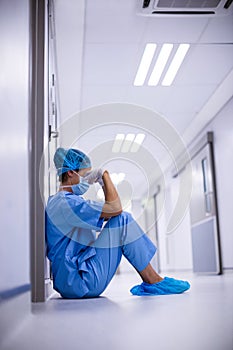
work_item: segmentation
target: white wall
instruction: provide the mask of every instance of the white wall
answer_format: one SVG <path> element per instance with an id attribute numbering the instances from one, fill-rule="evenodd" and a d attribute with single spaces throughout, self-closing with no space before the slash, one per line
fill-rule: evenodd
<path id="1" fill-rule="evenodd" d="M 29 69 L 29 0 L 0 0 L 0 104 L 1 108 L 0 147 L 0 160 L 1 164 L 0 179 L 1 186 L 0 205 L 1 220 L 0 273 L 0 342 L 6 341 L 13 336 L 16 328 L 22 324 L 23 320 L 30 311 L 30 290 L 29 221 L 28 141 L 28 130 L 29 120 L 28 105 L 29 79 L 28 75 Z"/>
<path id="2" fill-rule="evenodd" d="M 1 221 L 0 268 L 0 291 L 23 285 L 29 283 L 29 195 L 28 168 L 28 123 L 29 119 L 28 106 L 28 96 L 29 88 L 28 84 L 29 60 L 29 7 L 28 0 L 13 1 L 5 0 L 0 0 L 0 46 L 1 50 L 0 59 L 0 65 L 1 69 L 0 78 L 0 98 L 1 112 L 0 145 L 1 173 L 0 171 L 1 195 L 0 205 Z"/>
<path id="3" fill-rule="evenodd" d="M 190 218 L 188 204 L 187 202 L 187 211 L 183 213 L 183 217 L 181 221 L 177 223 L 177 227 L 171 232 L 167 233 L 167 228 L 171 215 L 174 210 L 178 198 L 178 194 L 180 190 L 180 176 L 186 176 L 185 172 L 182 172 L 177 178 L 172 178 L 171 171 L 168 171 L 166 175 L 166 188 L 161 187 L 161 191 L 157 197 L 157 203 L 159 211 L 158 228 L 159 256 L 161 271 L 178 270 L 192 270 L 192 257 L 191 234 Z"/>
<path id="4" fill-rule="evenodd" d="M 60 113 L 59 117 L 61 123 L 74 114 L 80 111 L 81 91 L 82 74 L 83 52 L 84 27 L 85 13 L 85 4 L 84 0 L 54 0 L 56 49 L 57 65 L 57 80 L 59 92 L 58 100 Z M 75 45 L 74 42 L 74 37 L 75 39 Z"/>

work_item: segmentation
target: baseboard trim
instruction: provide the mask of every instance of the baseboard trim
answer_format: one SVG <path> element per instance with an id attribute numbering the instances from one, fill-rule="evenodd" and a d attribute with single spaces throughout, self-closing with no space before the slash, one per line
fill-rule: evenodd
<path id="1" fill-rule="evenodd" d="M 19 295 L 26 292 L 30 291 L 31 287 L 31 285 L 29 284 L 26 284 L 19 286 L 9 289 L 1 291 L 0 292 L 0 303 L 5 300 L 10 299 Z"/>
<path id="2" fill-rule="evenodd" d="M 233 267 L 225 267 L 227 268 L 223 268 L 223 273 L 233 273 Z"/>

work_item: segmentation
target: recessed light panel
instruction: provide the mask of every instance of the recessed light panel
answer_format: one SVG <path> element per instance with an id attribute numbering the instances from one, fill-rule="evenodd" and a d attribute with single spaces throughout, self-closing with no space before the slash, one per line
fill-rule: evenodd
<path id="1" fill-rule="evenodd" d="M 156 86 L 159 82 L 161 76 L 163 72 L 168 60 L 170 55 L 173 48 L 173 44 L 166 43 L 165 45 L 164 43 L 160 52 L 149 80 L 148 83 L 149 86 Z"/>
<path id="2" fill-rule="evenodd" d="M 166 66 L 170 56 L 174 50 L 174 44 L 168 43 L 164 43 L 159 53 L 153 69 L 148 81 L 148 86 L 155 86 L 159 84 L 159 83 L 164 86 L 169 86 L 172 84 L 179 69 L 190 47 L 190 44 L 180 44 L 177 49 L 173 58 L 166 72 Z M 141 86 L 145 83 L 148 72 L 152 63 L 157 45 L 152 43 L 147 44 L 142 58 L 140 64 L 134 83 L 135 86 Z M 161 77 L 165 74 L 164 78 L 161 84 Z"/>
<path id="3" fill-rule="evenodd" d="M 142 86 L 144 83 L 149 69 L 151 64 L 152 59 L 153 59 L 156 48 L 157 45 L 153 43 L 148 43 L 145 48 L 139 67 L 134 81 L 134 85 L 137 86 Z"/>
<path id="4" fill-rule="evenodd" d="M 165 86 L 170 86 L 174 80 L 175 77 L 186 55 L 189 49 L 190 45 L 188 44 L 180 44 L 172 61 L 162 82 L 162 85 Z"/>
<path id="5" fill-rule="evenodd" d="M 126 135 L 124 134 L 117 134 L 113 144 L 112 151 L 114 153 L 122 152 L 123 153 L 132 152 L 134 153 L 138 151 L 145 138 L 145 134 L 141 133 L 136 134 L 130 133 Z"/>

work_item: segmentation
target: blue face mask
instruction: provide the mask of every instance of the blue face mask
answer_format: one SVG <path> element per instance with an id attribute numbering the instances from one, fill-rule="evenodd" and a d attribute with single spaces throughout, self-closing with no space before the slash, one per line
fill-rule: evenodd
<path id="1" fill-rule="evenodd" d="M 83 195 L 89 188 L 89 183 L 88 183 L 82 178 L 81 178 L 79 174 L 74 171 L 75 174 L 79 176 L 80 180 L 80 182 L 79 183 L 74 185 L 70 185 L 60 186 L 60 188 L 62 188 L 71 187 L 72 188 L 72 192 L 77 195 Z"/>
<path id="2" fill-rule="evenodd" d="M 89 188 L 89 184 L 81 178 L 80 181 L 80 183 L 76 184 L 71 186 L 73 193 L 77 195 L 83 195 Z"/>

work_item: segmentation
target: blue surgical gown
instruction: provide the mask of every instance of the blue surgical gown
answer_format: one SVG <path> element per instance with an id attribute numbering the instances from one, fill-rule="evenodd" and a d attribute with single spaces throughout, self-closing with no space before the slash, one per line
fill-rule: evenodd
<path id="1" fill-rule="evenodd" d="M 54 289 L 60 293 L 64 298 L 73 298 L 94 297 L 100 295 L 108 285 L 116 271 L 121 259 L 123 254 L 137 271 L 141 271 L 148 265 L 156 250 L 156 248 L 129 213 L 124 212 L 118 216 L 111 218 L 104 226 L 104 220 L 100 217 L 104 203 L 86 200 L 82 197 L 66 191 L 61 191 L 49 198 L 46 209 L 46 231 L 47 255 L 52 264 L 53 283 Z"/>

